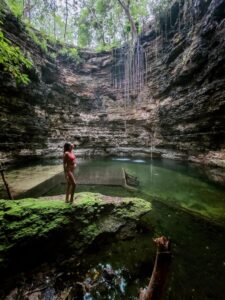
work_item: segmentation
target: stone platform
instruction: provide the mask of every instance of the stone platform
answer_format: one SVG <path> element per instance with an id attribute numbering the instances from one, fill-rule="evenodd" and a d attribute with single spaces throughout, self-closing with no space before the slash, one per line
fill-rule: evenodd
<path id="1" fill-rule="evenodd" d="M 62 168 L 61 164 L 56 166 L 45 166 L 38 168 L 31 168 L 19 170 L 15 170 L 10 172 L 6 172 L 6 178 L 11 192 L 14 198 L 17 199 L 29 197 L 39 197 L 44 195 L 59 185 L 65 185 L 66 181 L 65 182 L 64 172 L 62 172 Z M 76 181 L 78 185 L 95 185 L 118 186 L 125 186 L 125 179 L 123 169 L 118 167 L 116 170 L 104 170 L 96 168 L 89 170 L 81 168 L 75 172 Z M 3 182 L 0 182 L 0 198 L 4 199 L 8 198 Z"/>

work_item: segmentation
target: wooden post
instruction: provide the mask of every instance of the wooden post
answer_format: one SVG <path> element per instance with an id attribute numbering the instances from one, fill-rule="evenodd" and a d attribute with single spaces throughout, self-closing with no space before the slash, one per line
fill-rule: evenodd
<path id="1" fill-rule="evenodd" d="M 164 291 L 167 278 L 171 259 L 170 242 L 166 237 L 163 236 L 158 238 L 154 239 L 154 243 L 155 242 L 157 246 L 157 250 L 155 262 L 154 267 L 148 287 L 145 289 L 141 289 L 140 291 L 139 300 L 163 300 L 164 298 Z"/>
<path id="2" fill-rule="evenodd" d="M 9 188 L 9 186 L 5 178 L 4 174 L 4 170 L 5 170 L 2 166 L 2 164 L 0 164 L 0 170 L 1 176 L 3 181 L 8 195 L 10 200 L 13 200 L 13 198 Z"/>

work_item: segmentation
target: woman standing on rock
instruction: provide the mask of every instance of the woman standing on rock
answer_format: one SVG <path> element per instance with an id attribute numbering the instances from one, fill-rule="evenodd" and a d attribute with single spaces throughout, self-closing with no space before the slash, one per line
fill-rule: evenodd
<path id="1" fill-rule="evenodd" d="M 63 165 L 64 169 L 65 177 L 67 181 L 66 198 L 66 203 L 73 203 L 73 199 L 76 186 L 76 184 L 74 176 L 74 172 L 76 165 L 76 157 L 73 151 L 73 150 L 75 146 L 74 144 L 68 142 L 64 144 L 64 148 Z M 69 196 L 70 194 L 70 198 L 69 200 Z"/>

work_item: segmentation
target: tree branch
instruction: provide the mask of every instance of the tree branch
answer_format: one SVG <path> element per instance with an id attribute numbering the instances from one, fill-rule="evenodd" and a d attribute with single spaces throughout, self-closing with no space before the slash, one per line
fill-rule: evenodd
<path id="1" fill-rule="evenodd" d="M 130 23 L 132 32 L 132 40 L 136 40 L 138 35 L 137 29 L 134 21 L 130 11 L 130 0 L 128 0 L 128 2 L 126 5 L 123 0 L 118 0 L 119 3 L 124 10 L 127 17 Z"/>

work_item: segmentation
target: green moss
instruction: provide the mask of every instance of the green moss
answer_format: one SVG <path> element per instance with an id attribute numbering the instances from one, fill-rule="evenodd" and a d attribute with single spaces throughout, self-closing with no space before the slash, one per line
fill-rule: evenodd
<path id="1" fill-rule="evenodd" d="M 121 198 L 120 202 L 115 202 L 114 205 L 111 201 L 107 202 L 101 194 L 86 192 L 88 193 L 81 193 L 77 194 L 75 202 L 75 208 L 82 209 L 82 213 L 79 215 L 79 219 L 83 226 L 82 230 L 80 232 L 81 237 L 84 241 L 89 242 L 93 240 L 100 234 L 104 232 L 116 232 L 119 228 L 125 224 L 127 219 L 135 221 L 139 221 L 140 217 L 147 212 L 151 211 L 151 204 L 143 199 L 137 198 Z"/>
<path id="2" fill-rule="evenodd" d="M 94 224 L 90 224 L 87 228 L 86 226 L 83 231 L 81 233 L 85 238 L 91 240 L 89 239 L 93 239 L 101 233 L 101 231 L 97 224 L 96 223 L 92 223 Z"/>
<path id="3" fill-rule="evenodd" d="M 75 204 L 77 207 L 88 206 L 95 206 L 102 205 L 104 203 L 102 199 L 100 194 L 87 192 L 85 193 L 81 193 L 77 194 Z"/>
<path id="4" fill-rule="evenodd" d="M 2 209 L 0 215 L 0 222 L 2 226 L 2 229 L 5 234 L 5 242 L 13 243 L 17 242 L 21 239 L 25 239 L 31 237 L 42 236 L 68 223 L 68 216 L 73 210 L 73 208 L 61 201 L 53 200 L 48 201 L 44 200 L 28 199 L 24 199 L 22 200 L 12 201 L 8 201 L 0 200 L 0 208 Z"/>
<path id="5" fill-rule="evenodd" d="M 139 198 L 124 198 L 123 201 L 123 203 L 129 206 L 129 209 L 123 209 L 123 216 L 128 218 L 135 219 L 139 218 L 142 215 L 149 212 L 152 208 L 151 203 Z"/>
<path id="6" fill-rule="evenodd" d="M 136 219 L 138 220 L 140 216 L 148 212 L 152 209 L 151 203 L 142 199 L 138 198 L 120 198 L 122 199 L 121 203 L 117 204 L 113 204 L 109 202 L 104 201 L 101 194 L 96 193 L 92 193 L 86 192 L 88 193 L 81 193 L 77 194 L 75 204 L 76 208 L 81 208 L 87 210 L 83 212 L 83 217 L 87 214 L 94 214 L 96 217 L 102 214 L 104 210 L 108 210 L 108 214 L 112 210 L 118 217 L 125 218 Z M 80 216 L 81 220 L 83 218 Z"/>
<path id="7" fill-rule="evenodd" d="M 145 194 L 143 194 L 139 191 L 134 191 L 128 190 L 122 187 L 114 186 L 93 185 L 79 185 L 77 191 L 82 192 L 86 192 L 88 191 L 94 193 L 98 193 L 114 197 L 124 197 L 129 198 L 127 197 L 134 198 L 148 199 L 149 202 L 149 196 Z"/>
<path id="8" fill-rule="evenodd" d="M 64 233 L 67 238 L 63 238 L 61 242 L 76 250 L 84 248 L 103 232 L 116 232 L 125 224 L 127 220 L 131 220 L 135 222 L 139 220 L 141 215 L 151 210 L 151 204 L 139 198 L 121 198 L 113 203 L 113 198 L 109 198 L 97 193 L 83 192 L 85 193 L 77 193 L 75 200 L 73 205 L 67 204 L 60 200 L 32 199 L 32 198 L 14 201 L 6 200 L 0 200 L 0 222 L 1 226 L 0 241 L 0 260 L 7 255 L 9 249 L 17 249 L 20 245 L 32 247 L 32 241 L 39 242 L 44 240 L 46 244 L 50 235 L 57 238 L 59 231 Z M 72 237 L 67 240 L 68 236 Z"/>

